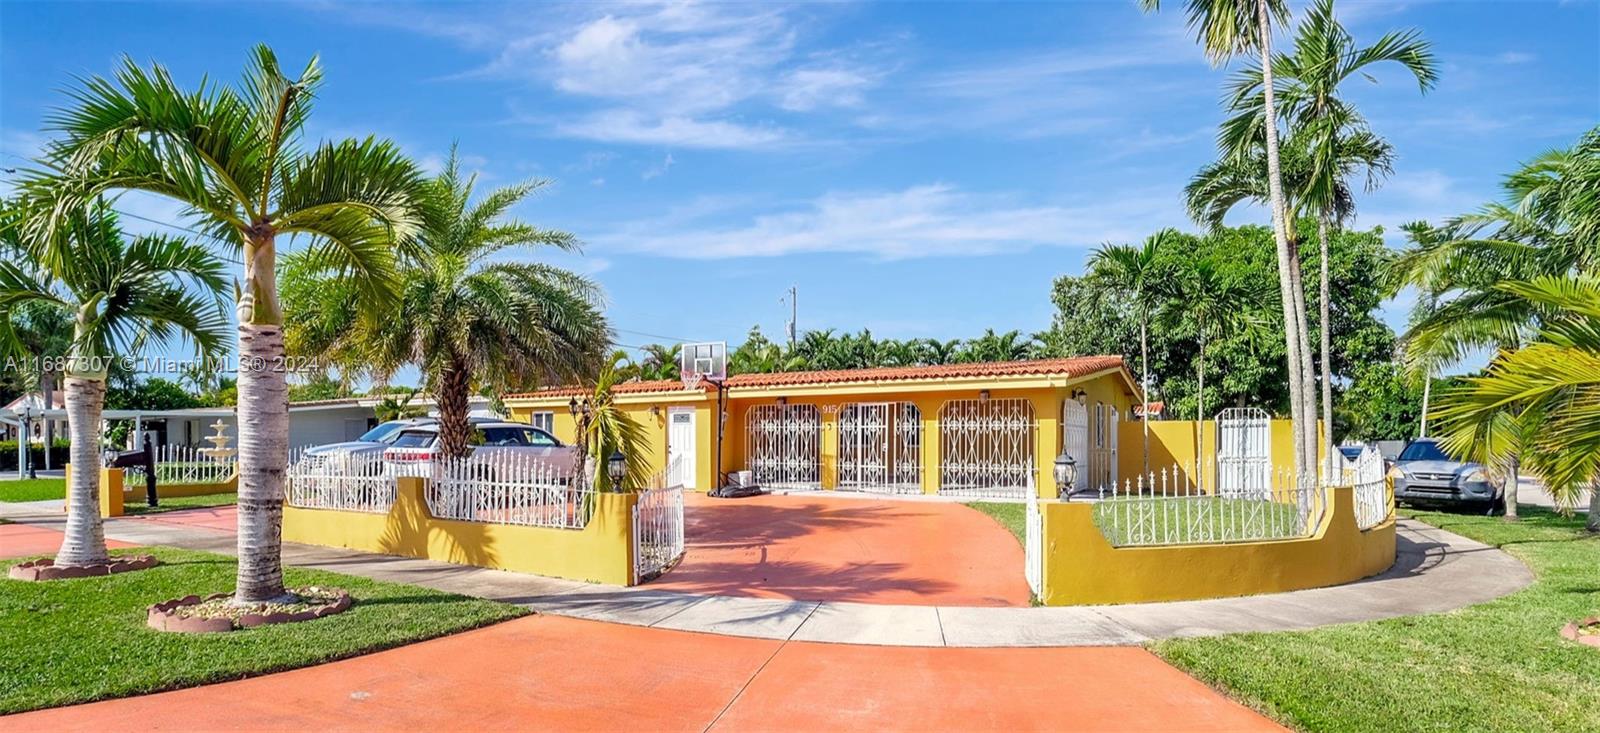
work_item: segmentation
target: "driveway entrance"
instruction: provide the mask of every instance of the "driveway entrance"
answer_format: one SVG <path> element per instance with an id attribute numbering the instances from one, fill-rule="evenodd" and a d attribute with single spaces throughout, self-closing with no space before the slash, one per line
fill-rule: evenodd
<path id="1" fill-rule="evenodd" d="M 825 493 L 715 500 L 698 493 L 686 493 L 686 555 L 681 564 L 646 587 L 655 590 L 748 597 L 886 604 L 960 606 L 1028 606 L 1029 592 L 1023 573 L 1023 551 L 1015 536 L 988 516 L 958 503 L 830 496 Z"/>

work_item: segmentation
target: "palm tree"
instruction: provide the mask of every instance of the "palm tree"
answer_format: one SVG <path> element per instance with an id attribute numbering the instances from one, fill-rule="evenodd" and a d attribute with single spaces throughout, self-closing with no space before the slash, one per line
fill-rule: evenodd
<path id="1" fill-rule="evenodd" d="M 1272 217 L 1279 276 L 1279 293 L 1283 308 L 1292 418 L 1295 432 L 1295 464 L 1302 488 L 1310 488 L 1315 482 L 1317 431 L 1313 422 L 1315 388 L 1298 251 L 1289 238 L 1294 220 L 1288 217 L 1280 169 L 1276 95 L 1271 41 L 1273 24 L 1286 22 L 1289 16 L 1286 0 L 1185 0 L 1189 28 L 1195 32 L 1204 51 L 1214 64 L 1220 64 L 1235 56 L 1254 53 L 1259 56 L 1264 101 L 1262 118 L 1264 158 L 1269 209 Z M 1158 11 L 1160 0 L 1138 0 L 1146 12 Z"/>
<path id="2" fill-rule="evenodd" d="M 656 380 L 671 380 L 680 378 L 682 345 L 678 344 L 667 346 L 652 343 L 643 346 L 644 357 L 641 366 L 641 378 Z"/>
<path id="3" fill-rule="evenodd" d="M 931 337 L 918 341 L 919 358 L 924 364 L 939 365 L 953 363 L 961 351 L 963 343 L 960 339 L 952 339 L 944 342 Z"/>
<path id="4" fill-rule="evenodd" d="M 1273 59 L 1273 70 L 1282 86 L 1277 92 L 1278 107 L 1290 128 L 1306 141 L 1311 171 L 1304 194 L 1317 214 L 1319 246 L 1319 316 L 1322 420 L 1332 430 L 1332 399 L 1329 250 L 1329 231 L 1354 212 L 1343 181 L 1364 169 L 1368 193 L 1390 172 L 1387 144 L 1373 135 L 1350 103 L 1338 95 L 1340 85 L 1357 74 L 1371 79 L 1367 68 L 1385 62 L 1399 63 L 1412 73 L 1424 94 L 1437 82 L 1437 71 L 1430 45 L 1414 30 L 1387 33 L 1370 46 L 1358 47 L 1352 35 L 1335 18 L 1333 0 L 1316 0 L 1298 27 L 1292 50 Z M 1253 65 L 1237 75 L 1231 92 L 1233 116 L 1224 126 L 1224 146 L 1240 155 L 1261 145 L 1264 99 L 1261 70 Z M 1368 151 L 1382 149 L 1385 154 L 1374 156 Z M 1330 448 L 1329 460 L 1336 460 Z"/>
<path id="5" fill-rule="evenodd" d="M 1442 394 L 1439 418 L 1447 447 L 1459 453 L 1483 457 L 1488 465 L 1518 455 L 1543 478 L 1550 492 L 1564 508 L 1572 506 L 1585 488 L 1591 493 L 1587 529 L 1600 533 L 1600 408 L 1600 279 L 1592 275 L 1539 277 L 1529 281 L 1508 281 L 1497 286 L 1506 296 L 1523 300 L 1544 314 L 1537 338 L 1519 349 L 1502 351 L 1491 363 L 1485 376 L 1466 379 L 1467 385 Z"/>
<path id="6" fill-rule="evenodd" d="M 12 261 L 0 261 L 0 341 L 14 345 L 13 316 L 16 309 L 29 305 L 51 309 L 70 316 L 74 327 L 65 365 L 66 404 L 72 468 L 66 533 L 54 563 L 63 566 L 99 565 L 109 560 L 99 509 L 100 431 L 110 363 L 151 344 L 177 339 L 190 341 L 202 358 L 219 354 L 228 328 L 222 299 L 226 282 L 221 265 L 205 248 L 177 238 L 151 235 L 126 240 L 111 209 L 97 204 L 56 227 L 52 241 L 27 241 L 26 252 L 45 266 L 34 272 Z M 6 238 L 21 235 L 11 230 Z"/>
<path id="7" fill-rule="evenodd" d="M 599 308 L 599 288 L 587 278 L 550 265 L 493 260 L 510 248 L 540 246 L 569 251 L 578 248 L 574 236 L 505 218 L 506 211 L 544 185 L 542 180 L 500 188 L 472 203 L 476 176 L 462 177 L 454 152 L 441 173 L 429 182 L 429 195 L 437 214 L 420 234 L 418 246 L 400 258 L 399 271 L 403 280 L 396 308 L 383 318 L 348 318 L 342 323 L 327 324 L 328 314 L 314 311 L 309 301 L 287 320 L 290 339 L 297 353 L 322 354 L 348 369 L 368 369 L 382 382 L 406 365 L 418 366 L 439 409 L 440 453 L 459 458 L 468 454 L 471 436 L 468 402 L 476 386 L 497 390 L 532 382 L 578 382 L 594 377 L 608 352 L 609 331 Z M 356 286 L 334 269 L 316 267 L 313 253 L 297 252 L 288 256 L 285 281 L 297 281 L 284 291 L 293 295 L 339 293 L 354 298 Z"/>
<path id="8" fill-rule="evenodd" d="M 363 303 L 376 307 L 394 292 L 392 248 L 415 234 L 423 220 L 421 174 L 393 143 L 372 138 L 305 145 L 304 128 L 323 75 L 314 57 L 295 80 L 285 75 L 270 48 L 257 46 L 236 89 L 205 81 L 193 92 L 184 92 L 160 64 L 145 70 L 126 58 L 112 80 L 92 76 L 70 92 L 72 103 L 48 121 L 61 136 L 47 148 L 47 163 L 59 176 L 35 176 L 30 186 L 54 200 L 53 210 L 32 219 L 31 229 L 49 230 L 67 213 L 106 193 L 138 190 L 175 200 L 231 253 L 240 255 L 244 266 L 237 295 L 239 455 L 237 604 L 290 599 L 281 580 L 281 524 L 288 427 L 283 318 L 275 277 L 279 234 L 305 235 L 308 255 L 355 282 Z"/>
<path id="9" fill-rule="evenodd" d="M 624 380 L 620 366 L 627 361 L 626 353 L 618 351 L 611 354 L 607 363 L 595 375 L 592 389 L 579 413 L 576 431 L 578 454 L 586 463 L 583 473 L 599 491 L 619 491 L 643 487 L 648 480 L 648 463 L 645 459 L 649 443 L 644 427 L 615 403 L 613 387 Z M 625 474 L 622 486 L 615 486 L 607 470 L 607 462 L 611 456 L 619 453 L 624 456 Z"/>
<path id="10" fill-rule="evenodd" d="M 1195 411 L 1197 447 L 1201 445 L 1200 436 L 1205 414 L 1204 390 L 1205 384 L 1205 356 L 1208 343 L 1212 340 L 1244 334 L 1249 335 L 1263 327 L 1258 308 L 1264 294 L 1252 283 L 1228 276 L 1222 267 L 1208 256 L 1190 262 L 1183 270 L 1157 286 L 1168 304 L 1167 318 L 1174 322 L 1186 316 L 1193 320 L 1198 349 L 1195 363 L 1197 386 Z"/>
<path id="11" fill-rule="evenodd" d="M 1148 326 L 1150 314 L 1149 300 L 1156 283 L 1158 262 L 1165 242 L 1176 233 L 1174 229 L 1163 229 L 1146 239 L 1142 246 L 1122 245 L 1104 245 L 1092 255 L 1088 264 L 1090 277 L 1102 285 L 1134 293 L 1139 327 L 1141 361 L 1141 399 L 1148 399 L 1149 387 Z M 1149 420 L 1143 420 L 1144 474 L 1149 472 Z"/>
<path id="12" fill-rule="evenodd" d="M 1600 129 L 1590 130 L 1570 149 L 1547 152 L 1508 177 L 1504 184 L 1507 202 L 1487 204 L 1479 213 L 1454 219 L 1437 228 L 1415 223 L 1405 227 L 1413 243 L 1390 267 L 1386 277 L 1391 294 L 1408 285 L 1420 290 L 1410 327 L 1402 338 L 1407 366 L 1429 378 L 1440 369 L 1484 348 L 1508 353 L 1537 338 L 1551 312 L 1539 299 L 1523 297 L 1500 286 L 1504 281 L 1600 274 L 1600 207 L 1595 204 L 1593 191 L 1600 187 Z M 1521 443 L 1504 440 L 1507 431 L 1501 431 L 1506 488 L 1507 517 L 1515 520 Z M 1425 398 L 1421 431 L 1427 433 L 1428 406 Z"/>

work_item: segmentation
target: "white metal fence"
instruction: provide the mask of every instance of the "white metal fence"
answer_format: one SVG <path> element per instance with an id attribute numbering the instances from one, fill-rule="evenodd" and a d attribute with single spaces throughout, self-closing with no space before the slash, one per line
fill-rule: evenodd
<path id="1" fill-rule="evenodd" d="M 379 455 L 353 455 L 346 452 L 308 457 L 302 456 L 290 466 L 286 483 L 286 501 L 293 507 L 377 513 L 387 513 L 395 503 L 396 487 L 394 476 Z"/>
<path id="2" fill-rule="evenodd" d="M 1094 520 L 1104 535 L 1114 546 L 1141 546 L 1238 542 L 1309 537 L 1315 530 L 1327 509 L 1327 491 L 1320 487 L 1301 489 L 1292 470 L 1267 471 L 1266 479 L 1235 485 L 1228 494 L 1203 491 L 1191 477 L 1199 475 L 1175 467 L 1124 481 L 1120 491 L 1101 489 L 1099 502 L 1094 509 Z"/>
<path id="3" fill-rule="evenodd" d="M 1042 595 L 1044 560 L 1043 518 L 1033 481 L 1030 477 L 1026 500 L 1024 549 L 1025 553 L 1025 577 L 1032 593 L 1037 598 Z"/>
<path id="4" fill-rule="evenodd" d="M 652 488 L 641 492 L 632 511 L 632 540 L 634 552 L 633 578 L 635 583 L 645 582 L 664 573 L 684 555 L 685 549 L 683 487 L 681 481 L 672 480 L 682 475 L 680 456 L 669 463 L 667 469 L 652 482 Z"/>
<path id="5" fill-rule="evenodd" d="M 1380 524 L 1392 515 L 1394 504 L 1385 475 L 1383 458 L 1375 447 L 1367 446 L 1357 458 L 1353 469 L 1349 471 L 1353 492 L 1358 527 L 1364 531 Z"/>
<path id="6" fill-rule="evenodd" d="M 1229 496 L 1246 496 L 1268 486 L 1272 480 L 1271 453 L 1271 419 L 1269 413 L 1260 408 L 1226 408 L 1216 417 L 1217 433 L 1216 462 L 1217 493 Z"/>
<path id="7" fill-rule="evenodd" d="M 157 484 L 221 483 L 228 480 L 237 470 L 237 459 L 235 455 L 213 456 L 206 453 L 204 448 L 179 445 L 162 445 L 155 448 L 155 469 Z M 126 486 L 137 486 L 144 483 L 146 474 L 145 467 L 141 465 L 124 467 L 124 480 Z"/>
<path id="8" fill-rule="evenodd" d="M 572 470 L 563 470 L 538 457 L 505 452 L 472 455 L 459 459 L 437 459 L 432 462 L 432 479 L 428 482 L 425 495 L 430 513 L 437 518 L 477 522 L 577 529 L 585 527 L 593 513 L 595 490 L 588 482 L 574 479 Z"/>

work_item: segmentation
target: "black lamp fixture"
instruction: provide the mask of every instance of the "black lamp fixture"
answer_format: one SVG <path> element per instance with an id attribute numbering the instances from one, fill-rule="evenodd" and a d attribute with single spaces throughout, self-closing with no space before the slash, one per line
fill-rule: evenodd
<path id="1" fill-rule="evenodd" d="M 1082 389 L 1078 389 L 1073 394 L 1073 399 L 1081 405 L 1086 404 L 1087 398 L 1087 392 Z"/>
<path id="2" fill-rule="evenodd" d="M 984 389 L 979 391 L 979 400 L 983 401 L 987 401 L 991 398 L 991 394 L 989 390 Z"/>
<path id="3" fill-rule="evenodd" d="M 659 419 L 661 415 L 661 409 L 660 405 L 651 405 L 649 409 L 650 414 L 654 418 Z"/>
<path id="4" fill-rule="evenodd" d="M 611 480 L 613 488 L 620 488 L 623 481 L 626 475 L 626 456 L 620 451 L 616 451 L 611 454 L 607 460 L 607 471 L 608 475 Z"/>
<path id="5" fill-rule="evenodd" d="M 569 401 L 568 405 L 570 414 L 576 416 L 579 410 L 579 404 L 577 398 L 573 396 Z"/>
<path id="6" fill-rule="evenodd" d="M 780 406 L 786 406 L 788 402 L 786 397 L 781 396 L 776 398 L 776 404 Z"/>
<path id="7" fill-rule="evenodd" d="M 1064 500 L 1069 500 L 1071 494 L 1075 487 L 1077 472 L 1076 459 L 1064 450 L 1054 461 L 1054 475 L 1058 490 L 1058 496 Z"/>

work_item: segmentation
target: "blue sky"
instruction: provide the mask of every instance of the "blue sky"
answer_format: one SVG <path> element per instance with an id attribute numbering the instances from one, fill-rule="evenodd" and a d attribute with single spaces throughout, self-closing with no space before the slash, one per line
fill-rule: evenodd
<path id="1" fill-rule="evenodd" d="M 619 342 L 740 339 L 753 323 L 777 337 L 789 312 L 779 299 L 791 284 L 800 287 L 800 328 L 870 329 L 879 336 L 956 338 L 993 328 L 1038 331 L 1049 325 L 1049 282 L 1059 274 L 1080 272 L 1087 251 L 1105 241 L 1133 241 L 1162 226 L 1196 229 L 1183 215 L 1179 193 L 1191 174 L 1211 159 L 1224 71 L 1210 67 L 1185 31 L 1178 1 L 1162 15 L 1141 16 L 1132 0 L 1014 4 L 895 3 L 541 5 L 472 3 L 0 3 L 0 156 L 9 168 L 38 148 L 43 117 L 75 75 L 108 73 L 121 55 L 167 64 L 181 81 L 237 77 L 251 44 L 267 41 L 291 69 L 320 53 L 327 80 L 310 129 L 319 138 L 374 134 L 392 138 L 427 166 L 436 167 L 454 140 L 486 186 L 545 177 L 552 185 L 516 212 L 527 220 L 577 233 L 587 245 L 583 257 L 537 255 L 591 274 L 604 285 Z M 1413 26 L 1434 43 L 1442 71 L 1439 86 L 1426 96 L 1393 67 L 1350 93 L 1399 154 L 1395 174 L 1382 189 L 1361 199 L 1357 227 L 1460 214 L 1495 196 L 1498 177 L 1542 150 L 1568 144 L 1600 119 L 1600 6 L 1595 2 L 1341 2 L 1339 15 L 1361 41 Z M 178 209 L 162 201 L 127 199 L 124 210 L 163 221 L 178 221 Z M 1241 210 L 1229 222 L 1265 221 L 1261 211 Z M 1390 304 L 1392 323 L 1402 320 L 1402 304 Z"/>

